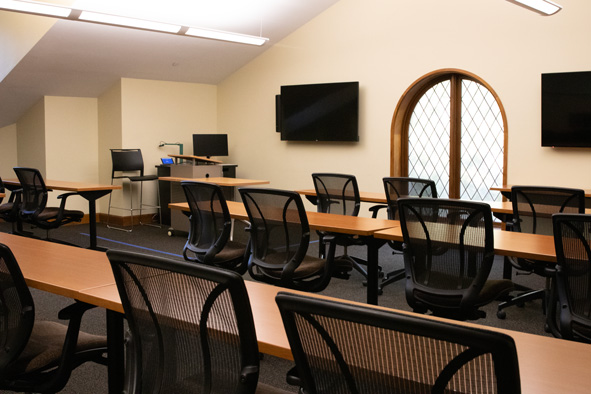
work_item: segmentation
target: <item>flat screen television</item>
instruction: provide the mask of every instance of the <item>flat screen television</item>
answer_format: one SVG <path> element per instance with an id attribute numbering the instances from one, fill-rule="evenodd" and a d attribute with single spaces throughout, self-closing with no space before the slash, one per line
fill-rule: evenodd
<path id="1" fill-rule="evenodd" d="M 542 126 L 541 138 L 542 146 L 549 147 L 591 147 L 591 71 L 583 72 L 548 73 L 542 75 L 541 85 L 542 93 L 542 102 L 541 106 Z"/>
<path id="2" fill-rule="evenodd" d="M 227 134 L 193 134 L 193 154 L 196 156 L 204 156 L 208 157 L 215 156 L 228 156 L 228 141 Z"/>
<path id="3" fill-rule="evenodd" d="M 358 129 L 359 109 L 359 82 L 340 82 L 338 83 L 331 83 L 281 86 L 281 93 L 279 98 L 280 108 L 278 112 L 281 137 L 283 141 L 359 141 Z"/>

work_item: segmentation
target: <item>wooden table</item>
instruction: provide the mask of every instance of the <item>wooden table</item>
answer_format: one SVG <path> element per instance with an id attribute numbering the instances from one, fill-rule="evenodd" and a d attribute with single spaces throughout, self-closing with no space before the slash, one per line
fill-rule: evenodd
<path id="1" fill-rule="evenodd" d="M 269 181 L 263 180 L 243 179 L 239 178 L 219 177 L 197 178 L 187 178 L 166 176 L 157 178 L 162 181 L 179 182 L 185 181 L 206 182 L 213 183 L 225 187 L 235 187 L 268 184 L 271 182 Z"/>
<path id="2" fill-rule="evenodd" d="M 499 191 L 500 191 L 503 196 L 509 199 L 510 199 L 511 193 L 511 189 L 513 185 L 509 185 L 505 184 L 504 185 L 491 187 L 490 190 Z M 584 190 L 585 196 L 587 198 L 591 198 L 591 190 L 587 189 Z"/>
<path id="3" fill-rule="evenodd" d="M 122 189 L 122 185 L 109 185 L 84 182 L 75 182 L 51 180 L 44 180 L 46 187 L 49 189 L 72 192 L 76 193 L 88 201 L 89 207 L 89 221 L 90 249 L 97 249 L 96 219 L 96 200 L 112 192 L 113 190 Z M 20 187 L 20 182 L 16 179 L 4 180 L 4 184 L 12 189 Z"/>
<path id="4" fill-rule="evenodd" d="M 29 286 L 56 294 L 77 299 L 107 309 L 107 319 L 122 321 L 122 307 L 109 263 L 105 253 L 68 246 L 4 233 L 0 233 L 0 242 L 9 246 L 14 253 Z M 591 345 L 496 328 L 486 327 L 491 330 L 503 332 L 515 340 L 518 353 L 523 394 L 548 394 L 560 393 L 579 394 L 588 393 L 588 367 L 591 363 Z M 274 300 L 277 291 L 294 291 L 247 280 L 246 284 L 251 304 L 260 352 L 287 359 L 292 357 L 279 312 Z M 120 393 L 123 381 L 123 357 L 119 352 L 123 349 L 123 325 L 109 324 L 108 329 L 110 358 L 109 373 L 109 393 Z M 483 326 L 464 322 L 454 322 L 458 324 L 483 328 Z M 306 293 L 310 296 L 332 299 L 329 297 Z M 424 317 L 433 319 L 444 320 L 429 316 Z M 337 299 L 341 302 L 355 302 Z M 411 312 L 396 311 L 407 314 Z"/>
<path id="5" fill-rule="evenodd" d="M 176 164 L 179 164 L 179 161 L 185 160 L 193 162 L 193 165 L 197 165 L 198 162 L 203 162 L 213 164 L 220 164 L 223 162 L 205 157 L 189 155 L 182 155 L 170 154 L 167 156 L 174 158 Z"/>
<path id="6" fill-rule="evenodd" d="M 373 236 L 376 231 L 395 226 L 399 226 L 399 222 L 389 220 L 312 212 L 308 211 L 307 215 L 310 228 L 315 230 L 332 232 L 344 234 L 358 235 L 364 242 L 367 246 L 367 303 L 376 305 L 378 301 L 378 286 L 379 280 L 378 257 L 378 248 L 386 242 Z M 228 208 L 233 219 L 246 220 L 248 219 L 243 203 L 228 201 Z M 190 211 L 187 203 L 171 203 L 168 208 L 184 211 Z"/>

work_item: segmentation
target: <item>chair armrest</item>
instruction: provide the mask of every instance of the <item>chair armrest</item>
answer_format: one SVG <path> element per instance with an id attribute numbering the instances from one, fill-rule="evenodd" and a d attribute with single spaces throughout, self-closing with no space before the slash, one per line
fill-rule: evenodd
<path id="1" fill-rule="evenodd" d="M 380 210 L 384 208 L 389 208 L 387 207 L 389 206 L 380 204 L 381 205 L 375 205 L 370 207 L 368 211 L 372 212 L 372 218 L 376 218 L 379 211 Z"/>

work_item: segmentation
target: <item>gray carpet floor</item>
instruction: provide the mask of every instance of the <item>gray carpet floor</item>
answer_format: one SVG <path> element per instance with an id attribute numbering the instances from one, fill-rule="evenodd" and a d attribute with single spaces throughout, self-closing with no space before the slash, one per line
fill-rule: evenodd
<path id="1" fill-rule="evenodd" d="M 99 223 L 97 230 L 98 236 L 98 245 L 105 248 L 127 250 L 170 258 L 182 260 L 182 251 L 186 238 L 182 236 L 169 237 L 167 233 L 168 227 L 156 228 L 148 226 L 138 226 L 130 233 L 109 229 L 104 225 Z M 496 317 L 496 302 L 484 307 L 488 317 L 474 322 L 479 324 L 548 336 L 544 329 L 544 317 L 540 300 L 526 303 L 523 307 L 512 307 L 507 310 L 507 319 L 501 320 Z M 107 374 L 106 367 L 87 363 L 75 370 L 68 384 L 62 393 L 73 394 L 98 394 L 107 393 Z M 357 301 L 364 302 L 366 298 L 366 287 L 362 285 L 363 277 L 353 270 L 350 280 L 333 279 L 327 289 L 320 294 Z M 292 362 L 265 355 L 261 362 L 260 381 L 295 392 L 296 388 L 285 383 L 285 374 L 293 366 Z M 33 289 L 32 291 L 36 304 L 37 319 L 56 320 L 58 311 L 70 303 L 69 299 Z M 89 244 L 88 225 L 69 225 L 51 232 L 51 237 L 85 247 Z M 399 281 L 384 288 L 383 294 L 379 298 L 379 305 L 404 310 L 410 310 L 404 297 L 404 281 Z M 82 328 L 90 333 L 105 333 L 105 311 L 97 308 L 86 313 Z M 380 263 L 385 273 L 403 267 L 402 255 L 394 254 L 387 244 L 380 249 Z M 514 282 L 534 288 L 542 288 L 545 284 L 544 279 L 533 275 L 521 275 L 514 278 Z M 497 256 L 491 278 L 502 278 L 502 258 Z M 234 239 L 245 240 L 247 236 L 241 223 L 236 222 Z M 363 247 L 349 248 L 349 254 L 365 258 L 366 251 Z M 316 239 L 310 244 L 309 254 L 316 255 L 318 244 Z M 0 223 L 0 231 L 10 232 L 10 224 Z M 40 237 L 46 237 L 45 233 L 35 229 L 33 232 Z M 252 280 L 246 273 L 245 280 Z"/>

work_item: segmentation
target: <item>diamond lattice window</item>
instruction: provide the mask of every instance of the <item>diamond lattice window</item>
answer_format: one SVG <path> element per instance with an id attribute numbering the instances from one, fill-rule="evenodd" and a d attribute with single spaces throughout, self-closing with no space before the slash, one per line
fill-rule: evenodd
<path id="1" fill-rule="evenodd" d="M 450 76 L 450 78 L 434 85 L 420 97 L 411 115 L 408 130 L 408 176 L 435 180 L 439 197 L 452 197 L 472 200 L 493 201 L 502 199 L 499 193 L 490 191 L 490 187 L 503 184 L 504 146 L 504 125 L 501 111 L 493 94 L 483 85 L 473 80 Z M 459 108 L 457 127 L 453 129 L 453 117 L 452 108 Z M 454 106 L 452 102 L 453 97 L 459 97 L 460 103 Z M 458 141 L 456 152 L 452 148 L 453 141 Z M 454 89 L 460 89 L 460 95 L 454 94 Z M 451 155 L 459 154 L 459 160 Z M 460 163 L 454 167 L 452 163 Z"/>

